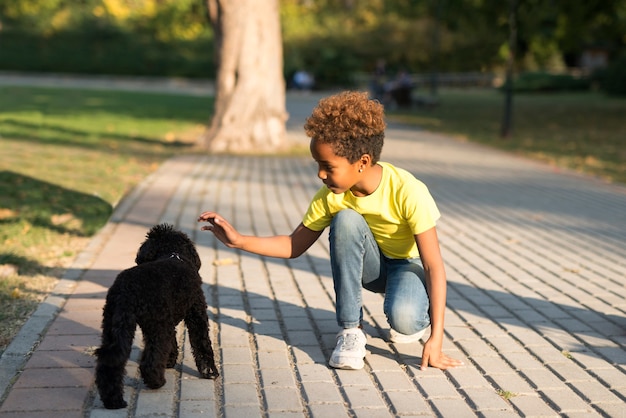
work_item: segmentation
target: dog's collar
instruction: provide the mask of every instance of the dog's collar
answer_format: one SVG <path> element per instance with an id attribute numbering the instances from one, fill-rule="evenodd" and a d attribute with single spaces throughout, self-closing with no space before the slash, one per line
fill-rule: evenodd
<path id="1" fill-rule="evenodd" d="M 184 261 L 181 258 L 178 253 L 174 252 L 173 252 L 170 257 L 171 258 L 175 258 L 181 261 Z"/>

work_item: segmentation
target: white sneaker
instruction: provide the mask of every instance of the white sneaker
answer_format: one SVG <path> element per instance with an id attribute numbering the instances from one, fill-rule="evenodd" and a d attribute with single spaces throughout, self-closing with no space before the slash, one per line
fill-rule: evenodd
<path id="1" fill-rule="evenodd" d="M 334 368 L 356 370 L 364 368 L 364 358 L 366 354 L 366 337 L 363 331 L 357 327 L 343 330 L 337 334 L 337 343 L 329 361 L 329 365 Z"/>
<path id="2" fill-rule="evenodd" d="M 416 342 L 420 340 L 425 333 L 426 329 L 424 329 L 413 334 L 408 335 L 404 334 L 398 332 L 393 329 L 390 329 L 390 341 L 394 343 L 401 344 L 406 344 Z"/>

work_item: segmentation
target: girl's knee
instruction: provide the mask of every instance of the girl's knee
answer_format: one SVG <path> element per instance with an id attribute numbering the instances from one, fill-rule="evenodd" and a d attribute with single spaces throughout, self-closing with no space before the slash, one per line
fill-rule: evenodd
<path id="1" fill-rule="evenodd" d="M 413 304 L 396 304 L 385 311 L 389 325 L 395 330 L 403 334 L 410 335 L 422 330 L 430 325 L 430 318 L 428 313 Z"/>
<path id="2" fill-rule="evenodd" d="M 351 209 L 344 209 L 336 214 L 331 222 L 330 229 L 331 237 L 338 240 L 362 235 L 363 228 L 368 228 L 364 218 L 357 212 Z"/>
<path id="3" fill-rule="evenodd" d="M 354 210 L 350 209 L 343 209 L 336 214 L 333 218 L 331 222 L 331 228 L 346 228 L 359 223 L 364 220 L 363 216 Z"/>

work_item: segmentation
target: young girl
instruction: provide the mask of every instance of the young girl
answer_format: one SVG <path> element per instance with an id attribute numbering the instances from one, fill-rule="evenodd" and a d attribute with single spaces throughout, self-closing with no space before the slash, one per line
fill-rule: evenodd
<path id="1" fill-rule="evenodd" d="M 435 226 L 439 211 L 426 186 L 407 171 L 379 161 L 384 139 L 384 111 L 381 103 L 369 99 L 367 93 L 345 92 L 321 100 L 303 127 L 310 138 L 310 152 L 318 166 L 318 176 L 324 184 L 314 196 L 302 221 L 290 235 L 263 237 L 241 235 L 218 213 L 208 211 L 201 214 L 197 220 L 210 223 L 201 229 L 211 231 L 226 246 L 269 257 L 292 258 L 300 256 L 317 240 L 325 228 L 329 227 L 330 257 L 336 300 L 336 317 L 341 330 L 337 336 L 337 343 L 329 362 L 330 366 L 343 369 L 361 369 L 364 365 L 366 338 L 361 328 L 362 314 L 361 288 L 384 294 L 384 311 L 391 327 L 391 340 L 396 343 L 418 341 L 430 324 L 431 333 L 423 348 L 421 368 L 425 369 L 428 365 L 442 369 L 458 366 L 463 363 L 445 355 L 442 350 L 446 296 L 446 277 Z"/>

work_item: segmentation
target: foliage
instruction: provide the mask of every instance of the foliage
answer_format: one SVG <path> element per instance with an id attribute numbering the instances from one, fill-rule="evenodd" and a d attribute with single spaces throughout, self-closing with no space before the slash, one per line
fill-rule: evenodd
<path id="1" fill-rule="evenodd" d="M 590 78 L 565 74 L 555 74 L 544 72 L 529 72 L 520 74 L 514 81 L 513 86 L 514 91 L 519 92 L 546 92 L 588 90 L 591 84 Z"/>
<path id="2" fill-rule="evenodd" d="M 610 95 L 621 96 L 626 96 L 626 53 L 624 53 L 611 63 L 608 68 L 605 69 L 598 72 L 595 76 L 600 82 L 600 86 L 603 91 Z"/>
<path id="3" fill-rule="evenodd" d="M 7 0 L 0 3 L 0 16 L 5 16 L 1 26 L 2 53 L 0 57 L 0 68 L 5 70 L 51 72 L 150 75 L 163 76 L 210 77 L 214 75 L 212 35 L 206 23 L 201 3 L 191 0 L 164 0 L 157 2 L 153 0 L 128 1 L 124 0 L 90 0 L 70 5 L 60 0 L 53 1 L 43 0 Z"/>
<path id="4" fill-rule="evenodd" d="M 149 36 L 137 35 L 132 36 L 111 25 L 91 30 L 68 30 L 45 37 L 21 29 L 9 30 L 2 32 L 2 54 L 0 54 L 0 68 L 7 70 L 39 72 L 58 72 L 96 74 L 127 74 L 147 76 L 198 77 L 209 78 L 215 74 L 211 52 L 213 44 L 209 38 L 202 38 L 191 40 L 158 41 Z M 29 51 L 28 55 L 22 51 Z"/>
<path id="5" fill-rule="evenodd" d="M 412 72 L 455 72 L 498 71 L 502 69 L 507 53 L 509 3 L 498 0 L 394 0 L 280 0 L 285 57 L 285 74 L 289 76 L 301 67 L 312 71 L 322 86 L 351 83 L 351 72 L 370 72 L 379 59 L 385 60 L 391 73 L 403 67 Z M 0 57 L 0 68 L 19 70 L 214 77 L 212 34 L 203 2 L 195 0 L 85 0 L 78 3 L 59 0 L 5 0 L 0 3 L 2 53 Z M 518 8 L 516 65 L 520 71 L 559 71 L 577 65 L 581 53 L 588 47 L 603 47 L 614 57 L 626 48 L 626 0 L 516 0 Z"/>
<path id="6" fill-rule="evenodd" d="M 152 36 L 156 40 L 165 41 L 174 39 L 189 40 L 205 36 L 208 30 L 202 4 L 194 0 L 86 0 L 79 2 L 67 2 L 60 0 L 4 0 L 0 5 L 0 16 L 4 16 L 5 22 L 10 28 L 18 27 L 48 36 L 67 31 L 83 30 L 87 32 L 108 27 L 124 31 Z"/>

